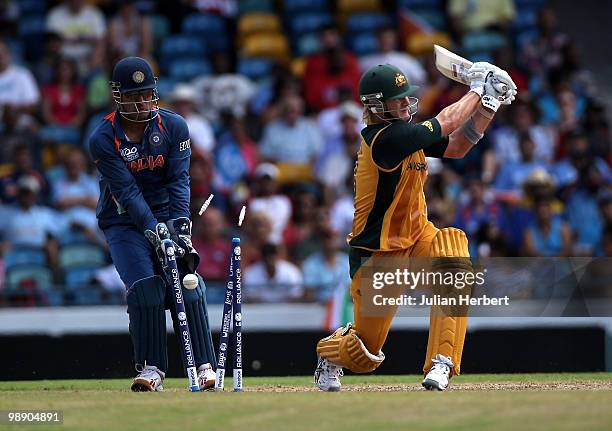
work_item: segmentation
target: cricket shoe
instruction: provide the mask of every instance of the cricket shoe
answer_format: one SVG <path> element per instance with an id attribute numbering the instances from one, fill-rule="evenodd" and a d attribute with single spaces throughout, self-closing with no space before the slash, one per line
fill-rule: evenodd
<path id="1" fill-rule="evenodd" d="M 314 375 L 315 384 L 320 390 L 332 392 L 340 391 L 341 387 L 340 377 L 343 376 L 343 372 L 342 367 L 338 366 L 319 356 L 317 366 Z"/>
<path id="2" fill-rule="evenodd" d="M 443 391 L 448 387 L 451 371 L 454 365 L 450 357 L 446 357 L 438 353 L 432 361 L 434 364 L 425 377 L 422 384 L 427 390 L 434 390 Z"/>
<path id="3" fill-rule="evenodd" d="M 210 363 L 206 363 L 198 367 L 198 382 L 201 390 L 206 390 L 213 389 L 215 385 L 216 374 L 212 367 Z"/>
<path id="4" fill-rule="evenodd" d="M 162 384 L 166 374 L 154 366 L 145 366 L 133 380 L 131 388 L 132 392 L 160 392 L 164 390 Z"/>

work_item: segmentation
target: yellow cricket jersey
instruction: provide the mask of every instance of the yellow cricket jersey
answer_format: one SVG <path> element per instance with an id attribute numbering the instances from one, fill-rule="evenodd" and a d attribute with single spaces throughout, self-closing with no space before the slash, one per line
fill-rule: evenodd
<path id="1" fill-rule="evenodd" d="M 355 168 L 355 210 L 352 231 L 347 238 L 351 247 L 369 251 L 389 251 L 409 248 L 419 239 L 427 223 L 427 207 L 424 194 L 424 185 L 427 178 L 427 163 L 426 156 L 442 157 L 449 140 L 440 136 L 440 125 L 434 118 L 419 124 L 413 124 L 400 121 L 368 126 L 362 132 L 362 141 Z"/>

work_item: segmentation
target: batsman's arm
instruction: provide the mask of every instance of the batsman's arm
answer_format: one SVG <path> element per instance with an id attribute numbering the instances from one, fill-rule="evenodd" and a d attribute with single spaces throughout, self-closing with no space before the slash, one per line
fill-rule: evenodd
<path id="1" fill-rule="evenodd" d="M 126 166 L 123 160 L 115 149 L 112 138 L 101 136 L 91 136 L 89 145 L 91 156 L 99 172 L 109 183 L 112 194 L 120 205 L 127 210 L 128 214 L 139 229 L 143 232 L 147 229 L 155 230 L 157 221 L 145 200 L 134 178 Z"/>
<path id="2" fill-rule="evenodd" d="M 182 217 L 190 218 L 190 184 L 189 171 L 191 151 L 189 131 L 186 123 L 180 116 L 174 125 L 172 132 L 173 138 L 168 153 L 168 163 L 166 177 L 166 187 L 169 197 L 169 213 L 170 219 L 174 219 Z"/>
<path id="3" fill-rule="evenodd" d="M 493 119 L 495 114 L 493 110 L 480 106 L 462 125 L 462 126 L 451 133 L 449 137 L 449 142 L 444 155 L 445 158 L 463 158 L 469 151 L 482 137 L 485 131 Z"/>
<path id="4" fill-rule="evenodd" d="M 458 101 L 445 108 L 435 117 L 438 121 L 440 123 L 442 136 L 448 136 L 469 119 L 481 103 L 481 98 L 476 92 L 470 91 Z"/>

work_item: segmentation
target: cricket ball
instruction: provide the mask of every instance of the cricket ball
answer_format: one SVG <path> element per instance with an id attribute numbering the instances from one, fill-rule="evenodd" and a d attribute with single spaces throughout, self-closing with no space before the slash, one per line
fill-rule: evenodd
<path id="1" fill-rule="evenodd" d="M 198 283 L 198 279 L 196 275 L 194 274 L 188 274 L 184 276 L 183 281 L 183 286 L 187 289 L 194 289 L 197 287 Z"/>

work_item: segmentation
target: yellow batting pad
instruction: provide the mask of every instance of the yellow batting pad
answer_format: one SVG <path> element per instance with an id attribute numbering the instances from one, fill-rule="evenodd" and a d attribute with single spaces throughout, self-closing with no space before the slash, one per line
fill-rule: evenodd
<path id="1" fill-rule="evenodd" d="M 430 313 L 430 325 L 427 351 L 423 370 L 426 374 L 433 365 L 432 359 L 438 354 L 451 357 L 454 366 L 451 374 L 459 374 L 467 324 L 467 308 L 462 312 L 457 313 L 456 308 L 453 313 L 448 313 L 439 306 L 433 306 Z M 468 243 L 465 233 L 459 229 L 453 228 L 444 228 L 437 233 L 431 244 L 430 256 L 441 258 L 433 261 L 432 270 L 439 269 L 458 272 L 471 270 L 471 262 L 467 259 L 443 259 L 447 258 L 469 258 Z M 469 293 L 469 288 L 464 289 L 464 293 Z M 434 285 L 434 293 L 438 289 Z"/>
<path id="2" fill-rule="evenodd" d="M 322 357 L 327 359 L 334 364 L 350 370 L 356 373 L 366 373 L 374 371 L 381 364 L 385 357 L 382 351 L 375 355 L 369 352 L 355 330 L 349 325 L 339 328 L 331 335 L 319 341 L 317 345 L 317 353 Z"/>

